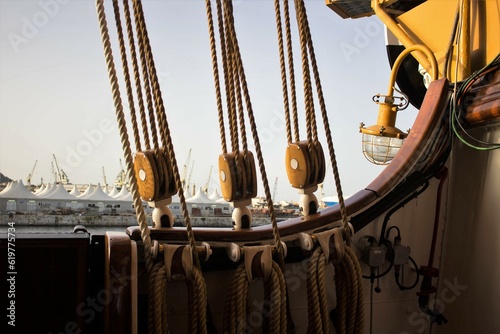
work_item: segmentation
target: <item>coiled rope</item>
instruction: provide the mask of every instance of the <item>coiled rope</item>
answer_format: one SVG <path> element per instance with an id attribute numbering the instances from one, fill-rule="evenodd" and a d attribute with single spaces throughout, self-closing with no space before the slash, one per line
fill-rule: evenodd
<path id="1" fill-rule="evenodd" d="M 364 329 L 363 296 L 363 289 L 361 277 L 361 270 L 358 259 L 350 247 L 346 247 L 344 256 L 338 264 L 334 264 L 335 285 L 336 291 L 337 304 L 333 314 L 334 326 L 337 333 L 356 334 L 363 333 Z M 329 333 L 330 321 L 327 303 L 326 284 L 326 272 L 327 262 L 325 256 L 321 247 L 317 247 L 313 252 L 310 259 L 308 270 L 307 284 L 308 300 L 308 333 Z"/>
<path id="2" fill-rule="evenodd" d="M 146 92 L 146 99 L 149 115 L 149 127 L 155 148 L 159 148 L 158 139 L 158 134 L 163 147 L 167 150 L 179 195 L 194 265 L 191 276 L 187 281 L 189 294 L 190 324 L 190 333 L 207 333 L 207 297 L 206 286 L 202 275 L 193 232 L 181 182 L 167 120 L 145 22 L 141 1 L 133 0 L 133 7 L 142 73 L 143 87 L 140 78 L 129 7 L 128 0 L 124 0 L 124 11 L 136 86 L 136 92 L 139 102 L 139 110 L 146 149 L 150 148 L 149 134 L 145 112 L 142 90 Z M 96 0 L 96 7 L 101 35 L 120 134 L 134 205 L 143 243 L 146 268 L 149 274 L 149 286 L 150 304 L 148 309 L 149 333 L 168 333 L 166 318 L 166 286 L 168 280 L 163 262 L 154 263 L 153 253 L 157 253 L 158 249 L 157 242 L 152 243 L 134 172 L 134 164 L 127 129 L 116 69 L 113 56 L 103 0 Z M 135 104 L 127 59 L 127 54 L 121 20 L 119 1 L 113 1 L 113 5 L 128 100 L 136 149 L 141 151 L 141 142 L 135 109 Z"/>
<path id="3" fill-rule="evenodd" d="M 253 331 L 252 327 L 261 323 L 263 332 L 273 334 L 287 334 L 286 301 L 286 286 L 284 276 L 278 264 L 273 261 L 271 274 L 267 280 L 264 280 L 264 294 L 263 309 L 260 314 L 261 318 L 255 319 L 254 312 L 251 312 L 251 305 L 248 304 L 249 282 L 244 263 L 241 264 L 236 270 L 227 295 L 224 311 L 224 333 L 249 333 Z"/>

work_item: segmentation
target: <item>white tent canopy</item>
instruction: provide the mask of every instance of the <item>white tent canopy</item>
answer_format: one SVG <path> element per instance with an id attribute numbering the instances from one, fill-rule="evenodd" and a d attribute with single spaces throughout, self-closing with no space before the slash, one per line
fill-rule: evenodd
<path id="1" fill-rule="evenodd" d="M 130 193 L 124 185 L 119 192 L 118 192 L 113 196 L 111 196 L 115 199 L 120 199 L 120 201 L 122 197 L 126 196 Z M 115 187 L 114 189 L 116 189 Z"/>
<path id="2" fill-rule="evenodd" d="M 117 188 L 115 184 L 112 189 L 109 193 L 108 195 L 111 197 L 114 197 L 118 195 L 119 193 L 118 189 Z M 123 186 L 122 189 L 127 187 Z"/>
<path id="3" fill-rule="evenodd" d="M 36 196 L 27 189 L 24 185 L 22 180 L 20 180 L 14 183 L 9 189 L 1 194 L 0 193 L 0 197 L 4 198 L 19 199 L 37 199 L 37 196 Z"/>
<path id="4" fill-rule="evenodd" d="M 69 193 L 70 194 L 76 197 L 82 194 L 81 193 L 78 189 L 77 190 L 76 184 L 75 184 L 72 189 Z"/>
<path id="5" fill-rule="evenodd" d="M 36 195 L 38 195 L 43 192 L 46 188 L 47 187 L 43 184 L 33 193 Z"/>
<path id="6" fill-rule="evenodd" d="M 195 195 L 186 200 L 187 203 L 197 203 L 210 204 L 214 204 L 215 202 L 209 198 L 207 196 L 204 192 L 201 191 L 201 189 L 198 189 Z"/>
<path id="7" fill-rule="evenodd" d="M 84 199 L 88 201 L 111 201 L 116 200 L 106 194 L 102 189 L 100 183 L 98 183 L 97 187 L 88 195 L 84 197 L 82 196 L 78 198 L 83 199 Z"/>
<path id="8" fill-rule="evenodd" d="M 63 200 L 68 200 L 73 201 L 77 199 L 76 197 L 68 193 L 62 183 L 59 184 L 55 186 L 53 191 L 44 197 L 44 199 Z"/>
<path id="9" fill-rule="evenodd" d="M 213 192 L 207 197 L 213 201 L 216 201 L 222 197 L 219 193 L 216 187 L 213 191 Z"/>
<path id="10" fill-rule="evenodd" d="M 87 198 L 92 192 L 93 191 L 93 187 L 90 183 L 87 188 L 84 192 L 79 195 L 78 194 L 78 198 L 83 199 Z"/>
<path id="11" fill-rule="evenodd" d="M 5 188 L 1 191 L 0 190 L 0 195 L 7 192 L 17 181 L 10 181 Z"/>

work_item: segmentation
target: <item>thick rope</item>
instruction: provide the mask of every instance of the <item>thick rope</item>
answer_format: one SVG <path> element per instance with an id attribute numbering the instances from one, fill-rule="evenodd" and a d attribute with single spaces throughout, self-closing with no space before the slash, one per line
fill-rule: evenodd
<path id="1" fill-rule="evenodd" d="M 129 68 L 128 63 L 125 43 L 121 20 L 120 14 L 119 1 L 113 1 L 113 6 L 117 30 L 117 34 L 119 45 L 124 77 L 129 108 L 130 110 L 131 122 L 134 136 L 136 151 L 141 151 L 141 144 L 136 114 L 135 107 L 135 103 L 133 94 L 131 81 Z"/>
<path id="2" fill-rule="evenodd" d="M 282 83 L 283 98 L 286 127 L 287 138 L 287 142 L 290 143 L 292 142 L 292 138 L 290 118 L 290 110 L 288 94 L 288 90 L 287 75 L 285 59 L 284 51 L 283 32 L 281 20 L 280 0 L 275 0 L 275 4 L 276 22 L 278 35 L 279 55 L 280 67 Z"/>
<path id="3" fill-rule="evenodd" d="M 142 32 L 142 20 L 137 14 L 135 7 L 137 0 L 134 0 L 133 5 L 134 11 L 134 15 L 138 45 L 141 67 L 142 74 L 144 85 L 144 89 L 146 98 L 146 102 L 148 110 L 148 115 L 150 123 L 151 134 L 154 148 L 156 149 L 159 148 L 158 134 L 157 129 L 155 115 L 155 107 L 153 102 L 151 82 L 149 73 L 147 57 L 146 56 L 146 50 L 145 39 Z"/>
<path id="4" fill-rule="evenodd" d="M 138 62 L 135 42 L 132 23 L 129 5 L 128 1 L 124 1 L 124 13 L 126 21 L 127 33 L 129 41 L 130 57 L 131 57 L 134 75 L 134 79 L 136 84 L 136 91 L 137 99 L 141 121 L 142 128 L 144 141 L 146 150 L 151 150 L 151 145 L 149 136 L 148 125 L 146 117 L 145 108 L 140 75 L 140 71 Z"/>
<path id="5" fill-rule="evenodd" d="M 313 151 L 312 145 L 313 141 L 317 140 L 316 128 L 314 112 L 314 106 L 310 73 L 308 57 L 307 41 L 307 37 L 304 25 L 305 24 L 302 4 L 302 0 L 296 0 L 295 5 L 297 21 L 297 25 L 299 30 L 299 35 L 301 54 L 304 91 L 304 95 L 306 116 L 306 131 L 307 135 L 309 152 Z"/>
<path id="6" fill-rule="evenodd" d="M 210 46 L 212 58 L 212 64 L 214 76 L 216 99 L 218 113 L 219 127 L 221 143 L 222 151 L 224 154 L 227 153 L 226 137 L 225 132 L 224 111 L 223 113 L 222 98 L 219 74 L 219 68 L 217 56 L 216 42 L 215 38 L 214 25 L 212 11 L 211 0 L 206 0 L 206 7 L 208 23 L 209 31 Z"/>
<path id="7" fill-rule="evenodd" d="M 294 137 L 297 142 L 300 140 L 299 132 L 298 115 L 297 101 L 296 92 L 295 77 L 293 55 L 292 39 L 289 8 L 289 4 L 288 0 L 284 0 L 284 13 L 285 25 L 287 44 L 287 52 L 289 68 L 290 87 L 291 93 L 292 107 L 292 111 L 294 131 Z"/>
<path id="8" fill-rule="evenodd" d="M 176 184 L 184 218 L 188 239 L 192 250 L 194 263 L 196 267 L 200 268 L 200 265 L 195 240 L 185 199 L 184 193 L 176 159 L 172 141 L 164 107 L 153 57 L 148 35 L 144 20 L 144 16 L 141 1 L 134 1 L 134 11 L 140 23 L 140 35 L 143 40 L 146 51 L 146 57 L 148 64 L 149 71 L 153 88 L 153 93 L 162 136 L 162 142 L 168 153 Z"/>
<path id="9" fill-rule="evenodd" d="M 337 301 L 334 324 L 337 333 L 359 334 L 364 332 L 363 303 L 363 288 L 361 280 L 361 270 L 356 256 L 350 247 L 346 247 L 346 252 L 341 262 L 334 265 L 335 273 L 335 284 Z M 308 308 L 308 333 L 325 333 L 329 332 L 329 315 L 327 303 L 326 282 L 326 266 L 325 255 L 321 247 L 317 247 L 313 252 L 311 256 L 308 268 L 307 286 Z"/>
<path id="10" fill-rule="evenodd" d="M 116 114 L 126 165 L 128 177 L 130 181 L 130 186 L 137 218 L 145 251 L 145 262 L 148 272 L 151 271 L 153 264 L 151 252 L 152 246 L 149 230 L 137 185 L 135 177 L 133 161 L 127 130 L 118 81 L 113 56 L 105 12 L 104 4 L 104 0 L 96 0 L 96 5 L 97 13 L 101 35 L 106 61 Z"/>
<path id="11" fill-rule="evenodd" d="M 152 301 L 150 304 L 150 319 L 148 331 L 152 333 L 164 334 L 169 332 L 166 320 L 167 314 L 167 289 L 169 280 L 167 278 L 163 262 L 158 262 L 151 274 L 150 297 Z M 199 268 L 193 267 L 192 273 L 190 279 L 185 278 L 188 292 L 188 314 L 189 322 L 188 327 L 191 334 L 207 334 L 207 316 L 206 312 L 207 298 L 207 291 L 205 281 Z M 151 289 L 153 286 L 153 292 Z"/>
<path id="12" fill-rule="evenodd" d="M 335 281 L 337 297 L 336 318 L 336 322 L 335 326 L 338 333 L 348 333 L 356 334 L 364 332 L 363 299 L 363 288 L 361 280 L 361 270 L 358 259 L 350 247 L 346 247 L 343 259 L 339 264 L 334 266 L 335 270 Z"/>
<path id="13" fill-rule="evenodd" d="M 247 276 L 244 263 L 242 263 L 236 270 L 234 275 L 226 297 L 226 301 L 224 309 L 223 324 L 224 333 L 248 333 L 253 331 L 251 327 L 252 323 L 251 313 L 251 308 L 248 291 L 250 283 Z M 287 329 L 286 314 L 286 290 L 285 279 L 280 267 L 277 263 L 273 262 L 271 273 L 269 277 L 264 283 L 264 298 L 263 303 L 264 307 L 261 311 L 265 324 L 262 332 L 274 334 L 285 334 Z"/>
<path id="14" fill-rule="evenodd" d="M 150 86 L 151 90 L 148 97 L 148 87 L 146 91 L 151 125 L 153 125 L 155 117 L 154 110 L 159 124 L 162 144 L 168 151 L 176 184 L 179 190 L 179 196 L 182 204 L 188 238 L 191 246 L 193 261 L 195 265 L 192 278 L 189 282 L 193 285 L 187 289 L 191 292 L 189 299 L 194 302 L 189 304 L 192 323 L 190 333 L 207 333 L 207 305 L 206 286 L 202 276 L 194 237 L 191 226 L 176 162 L 157 75 L 140 1 L 134 1 L 133 7 L 145 85 Z M 96 4 L 97 10 L 113 96 L 120 131 L 134 202 L 144 244 L 146 265 L 150 280 L 150 295 L 149 316 L 151 333 L 168 333 L 166 318 L 167 314 L 166 297 L 166 275 L 164 265 L 157 265 L 153 266 L 151 241 L 135 177 L 133 162 L 120 93 L 105 14 L 103 0 L 98 0 Z M 118 2 L 114 1 L 113 5 L 127 92 L 129 99 L 129 105 L 132 115 L 132 120 L 137 149 L 140 149 L 140 139 L 135 112 L 130 76 Z M 126 15 L 129 39 L 132 42 L 133 34 L 131 27 L 130 12 L 126 6 Z M 152 126 L 153 139 L 157 147 L 155 128 Z M 145 117 L 143 112 L 143 126 Z M 134 65 L 135 70 L 139 67 Z"/>
<path id="15" fill-rule="evenodd" d="M 347 214 L 338 169 L 333 142 L 331 131 L 330 129 L 328 116 L 321 83 L 312 40 L 306 11 L 304 3 L 302 3 L 303 19 L 308 48 L 311 61 L 311 65 L 317 89 L 317 95 L 323 121 L 327 143 L 335 181 L 343 225 L 345 230 L 348 235 L 347 240 L 348 246 L 350 242 L 350 229 L 348 226 Z"/>

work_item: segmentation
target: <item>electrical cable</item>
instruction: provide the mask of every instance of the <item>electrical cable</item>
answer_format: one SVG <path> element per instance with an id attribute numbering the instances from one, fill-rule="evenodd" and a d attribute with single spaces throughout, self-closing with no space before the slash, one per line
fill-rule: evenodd
<path id="1" fill-rule="evenodd" d="M 455 83 L 453 97 L 451 103 L 451 121 L 452 129 L 455 135 L 461 142 L 467 146 L 477 150 L 484 151 L 494 150 L 500 148 L 500 143 L 485 142 L 475 138 L 467 132 L 467 131 L 461 124 L 459 116 L 459 110 L 458 106 L 461 105 L 461 101 L 465 94 L 478 79 L 500 67 L 500 53 L 488 64 L 484 67 L 473 74 L 463 82 L 459 88 L 457 89 L 458 83 Z M 474 141 L 482 145 L 489 146 L 487 147 L 477 146 L 467 140 L 461 136 L 457 128 L 457 125 L 465 135 Z"/>
<path id="2" fill-rule="evenodd" d="M 404 291 L 405 290 L 410 290 L 416 287 L 418 284 L 420 280 L 420 275 L 418 272 L 419 269 L 417 264 L 415 260 L 410 256 L 409 255 L 409 259 L 412 263 L 415 269 L 416 273 L 416 278 L 414 282 L 411 286 L 405 286 L 400 282 L 399 281 L 399 273 L 396 273 L 395 271 L 395 279 L 396 283 L 400 289 L 400 290 Z"/>
<path id="3" fill-rule="evenodd" d="M 427 180 L 426 180 L 421 189 L 417 191 L 416 191 L 406 198 L 387 212 L 386 216 L 384 217 L 384 221 L 382 225 L 379 244 L 380 245 L 386 240 L 385 235 L 385 231 L 389 220 L 392 215 L 393 214 L 412 200 L 417 197 L 421 194 L 427 189 L 429 185 L 429 181 Z"/>

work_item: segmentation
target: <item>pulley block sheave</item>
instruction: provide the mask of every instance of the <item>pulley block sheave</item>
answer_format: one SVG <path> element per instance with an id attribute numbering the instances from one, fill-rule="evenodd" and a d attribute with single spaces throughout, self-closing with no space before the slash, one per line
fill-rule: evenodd
<path id="1" fill-rule="evenodd" d="M 140 195 L 145 201 L 153 202 L 168 198 L 176 194 L 177 190 L 169 157 L 167 152 L 162 148 L 152 150 L 140 151 L 135 154 L 134 161 L 134 169 Z"/>
<path id="2" fill-rule="evenodd" d="M 326 167 L 324 155 L 321 143 L 316 141 L 309 145 L 309 141 L 305 140 L 300 142 L 289 143 L 286 150 L 285 162 L 287 175 L 290 183 L 295 189 L 303 189 L 312 188 L 316 186 L 324 180 Z"/>
<path id="3" fill-rule="evenodd" d="M 248 151 L 245 153 L 241 151 L 239 152 L 232 152 L 219 155 L 219 177 L 222 195 L 225 200 L 229 202 L 238 201 L 249 200 L 257 195 L 257 181 L 254 157 L 252 152 Z"/>

